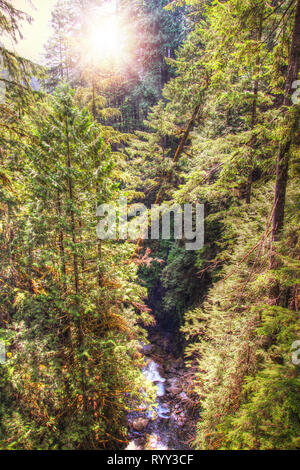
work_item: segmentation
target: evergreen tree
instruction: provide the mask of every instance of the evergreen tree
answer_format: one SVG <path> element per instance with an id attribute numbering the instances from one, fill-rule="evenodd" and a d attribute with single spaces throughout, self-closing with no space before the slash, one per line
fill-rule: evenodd
<path id="1" fill-rule="evenodd" d="M 27 144 L 25 164 L 21 172 L 24 186 L 21 191 L 25 205 L 19 209 L 17 230 L 10 248 L 15 252 L 13 260 L 9 251 L 2 267 L 2 279 L 6 286 L 1 295 L 5 310 L 1 319 L 9 318 L 5 329 L 1 331 L 5 338 L 11 358 L 2 369 L 2 390 L 5 409 L 1 409 L 1 448 L 42 449 L 114 448 L 126 443 L 125 414 L 132 401 L 146 399 L 141 393 L 145 388 L 140 370 L 141 362 L 137 353 L 139 341 L 145 336 L 135 314 L 138 309 L 145 322 L 149 320 L 140 298 L 145 293 L 133 280 L 137 275 L 131 264 L 119 262 L 131 256 L 132 247 L 105 245 L 100 261 L 97 253 L 95 213 L 98 205 L 111 199 L 116 189 L 110 175 L 114 165 L 110 155 L 110 148 L 101 136 L 101 132 L 86 110 L 79 110 L 74 103 L 74 92 L 64 85 L 48 99 L 33 109 L 28 122 L 34 137 Z M 5 276 L 5 271 L 13 268 L 13 285 Z M 97 273 L 101 262 L 102 282 L 99 288 Z M 2 233 L 3 238 L 11 228 L 7 224 Z M 14 303 L 14 313 L 9 307 Z M 8 401 L 8 395 L 13 396 L 13 400 Z"/>

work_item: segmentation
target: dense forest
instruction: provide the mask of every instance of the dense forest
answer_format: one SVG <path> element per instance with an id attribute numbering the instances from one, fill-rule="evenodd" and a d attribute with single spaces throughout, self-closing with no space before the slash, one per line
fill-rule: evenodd
<path id="1" fill-rule="evenodd" d="M 50 38 L 37 65 L 0 43 L 0 249 L 0 340 L 3 355 L 0 366 L 0 450 L 169 449 L 222 450 L 271 450 L 300 449 L 300 304 L 299 271 L 300 265 L 299 212 L 300 140 L 300 0 L 59 0 L 52 11 Z M 154 240 L 132 237 L 101 240 L 97 235 L 97 208 L 105 203 L 117 208 L 122 197 L 135 206 L 205 204 L 205 245 L 199 250 L 187 250 L 184 239 L 158 237 Z M 22 38 L 22 26 L 33 19 L 14 5 L 14 0 L 0 0 L 0 34 L 16 43 Z"/>

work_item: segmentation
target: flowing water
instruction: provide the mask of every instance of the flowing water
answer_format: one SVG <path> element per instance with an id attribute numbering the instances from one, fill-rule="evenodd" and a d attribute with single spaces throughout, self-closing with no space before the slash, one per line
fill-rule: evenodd
<path id="1" fill-rule="evenodd" d="M 158 364 L 151 360 L 145 368 L 144 367 L 143 373 L 146 379 L 151 382 L 155 384 L 157 388 L 156 397 L 156 405 L 154 409 L 154 412 L 150 411 L 147 412 L 147 417 L 152 418 L 155 411 L 159 418 L 165 419 L 169 418 L 170 408 L 162 403 L 161 404 L 161 399 L 165 394 L 165 385 L 166 379 L 162 377 L 159 372 L 159 368 Z"/>
<path id="2" fill-rule="evenodd" d="M 189 399 L 186 392 L 185 373 L 183 361 L 178 367 L 178 360 L 170 355 L 165 353 L 164 349 L 156 345 L 155 350 L 155 354 L 150 354 L 145 360 L 145 366 L 143 370 L 144 378 L 156 385 L 157 390 L 156 393 L 156 401 L 153 409 L 146 409 L 136 412 L 130 413 L 128 417 L 129 427 L 129 434 L 130 442 L 126 450 L 186 450 L 190 448 L 188 441 L 192 439 L 192 422 L 191 409 L 189 406 Z"/>

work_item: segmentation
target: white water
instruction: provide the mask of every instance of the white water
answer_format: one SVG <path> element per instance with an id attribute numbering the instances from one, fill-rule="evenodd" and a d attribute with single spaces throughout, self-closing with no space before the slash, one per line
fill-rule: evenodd
<path id="1" fill-rule="evenodd" d="M 133 412 L 129 419 L 130 427 L 130 438 L 132 439 L 126 450 L 162 450 L 187 449 L 186 443 L 182 440 L 186 437 L 183 432 L 184 419 L 184 403 L 188 399 L 187 395 L 183 396 L 183 402 L 180 407 L 178 406 L 179 397 L 175 397 L 172 391 L 167 394 L 168 384 L 176 385 L 175 380 L 180 380 L 183 374 L 177 373 L 175 369 L 173 378 L 170 377 L 170 370 L 166 378 L 162 377 L 164 368 L 149 357 L 153 348 L 148 348 L 145 352 L 145 359 L 143 371 L 143 375 L 145 379 L 156 386 L 156 391 L 155 402 L 149 410 L 148 403 L 142 403 L 138 412 Z M 134 421 L 142 418 L 149 418 L 147 426 L 140 431 L 135 431 Z M 164 350 L 160 350 L 157 356 L 164 360 L 165 358 Z"/>
<path id="2" fill-rule="evenodd" d="M 164 383 L 165 381 L 166 380 L 162 377 L 161 376 L 158 370 L 159 365 L 152 360 L 151 360 L 143 370 L 143 374 L 145 377 L 145 378 L 154 383 Z"/>
<path id="3" fill-rule="evenodd" d="M 157 389 L 156 398 L 157 398 L 156 403 L 154 410 L 159 418 L 165 419 L 169 417 L 170 410 L 165 404 L 161 404 L 159 399 L 165 395 L 165 387 L 164 382 L 165 384 L 166 379 L 161 376 L 158 369 L 159 368 L 158 364 L 151 360 L 143 370 L 143 374 L 145 378 L 156 385 Z M 153 415 L 153 411 L 148 411 L 147 415 L 150 419 Z"/>
<path id="4" fill-rule="evenodd" d="M 165 395 L 165 385 L 166 379 L 161 376 L 159 372 L 159 365 L 152 360 L 149 360 L 143 370 L 143 374 L 146 380 L 155 384 L 157 388 L 156 397 L 156 403 L 146 414 L 148 418 L 156 420 L 159 419 L 168 419 L 170 416 L 170 410 L 168 406 L 160 402 L 160 398 Z M 158 434 L 153 432 L 154 433 L 148 435 L 146 449 L 151 450 L 168 450 L 168 448 L 162 440 Z M 142 450 L 133 440 L 129 445 L 126 450 Z"/>

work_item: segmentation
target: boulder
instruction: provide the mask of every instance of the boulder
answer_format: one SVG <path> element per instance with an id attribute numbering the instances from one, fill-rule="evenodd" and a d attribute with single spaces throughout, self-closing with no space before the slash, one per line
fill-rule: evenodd
<path id="1" fill-rule="evenodd" d="M 177 395 L 181 393 L 182 391 L 182 381 L 177 378 L 173 378 L 168 381 L 168 387 L 167 389 L 168 393 L 175 395 Z"/>
<path id="2" fill-rule="evenodd" d="M 146 355 L 151 355 L 151 354 L 153 351 L 155 347 L 153 344 L 147 344 L 143 345 L 142 349 L 142 353 Z"/>
<path id="3" fill-rule="evenodd" d="M 150 421 L 150 419 L 139 418 L 134 421 L 133 422 L 133 429 L 139 432 L 143 431 L 148 425 Z"/>
<path id="4" fill-rule="evenodd" d="M 181 386 L 177 386 L 173 384 L 172 386 L 167 389 L 168 393 L 174 395 L 178 395 L 182 392 L 182 388 Z"/>
<path id="5" fill-rule="evenodd" d="M 159 354 L 157 354 L 157 352 L 156 347 L 151 355 L 153 360 L 161 367 L 165 366 L 164 365 L 164 358 Z"/>

